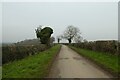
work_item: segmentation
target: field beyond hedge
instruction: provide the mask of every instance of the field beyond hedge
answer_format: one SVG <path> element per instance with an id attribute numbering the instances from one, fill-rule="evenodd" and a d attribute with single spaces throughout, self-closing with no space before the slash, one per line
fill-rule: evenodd
<path id="1" fill-rule="evenodd" d="M 103 52 L 94 51 L 85 49 L 78 48 L 71 46 L 69 46 L 69 47 L 77 52 L 82 55 L 86 57 L 87 58 L 92 59 L 90 60 L 97 62 L 95 63 L 99 64 L 106 69 L 110 71 L 113 75 L 118 76 L 117 74 L 120 73 L 119 67 L 120 65 L 118 63 L 118 56 L 109 54 L 107 52 L 107 54 Z"/>
<path id="2" fill-rule="evenodd" d="M 4 64 L 2 69 L 3 71 L 2 77 L 5 78 L 43 78 L 47 76 L 49 71 L 49 69 L 54 58 L 60 49 L 60 45 L 55 45 L 57 46 L 54 46 L 51 48 L 45 51 L 39 53 L 35 55 L 29 56 L 23 59 L 16 61 L 11 62 Z"/>

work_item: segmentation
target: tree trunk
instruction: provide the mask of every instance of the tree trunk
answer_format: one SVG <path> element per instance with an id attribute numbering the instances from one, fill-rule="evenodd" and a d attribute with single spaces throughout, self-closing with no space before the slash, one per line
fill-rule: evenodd
<path id="1" fill-rule="evenodd" d="M 68 39 L 69 43 L 71 43 L 71 39 Z"/>
<path id="2" fill-rule="evenodd" d="M 58 44 L 60 42 L 59 38 L 58 40 Z"/>

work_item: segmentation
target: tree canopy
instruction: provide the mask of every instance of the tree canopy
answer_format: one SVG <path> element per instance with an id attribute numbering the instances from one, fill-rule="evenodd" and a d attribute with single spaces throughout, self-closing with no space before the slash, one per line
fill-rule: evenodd
<path id="1" fill-rule="evenodd" d="M 46 27 L 42 29 L 41 26 L 39 27 L 34 31 L 36 31 L 36 35 L 38 39 L 39 38 L 42 44 L 50 44 L 50 39 L 52 32 L 53 34 L 53 29 L 49 27 Z"/>

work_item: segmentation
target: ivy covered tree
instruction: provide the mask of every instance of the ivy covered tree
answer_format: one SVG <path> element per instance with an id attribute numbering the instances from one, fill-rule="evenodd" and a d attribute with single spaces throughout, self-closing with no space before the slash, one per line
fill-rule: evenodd
<path id="1" fill-rule="evenodd" d="M 36 30 L 35 28 L 37 38 L 39 38 L 41 43 L 44 44 L 45 44 L 49 45 L 50 43 L 50 39 L 52 32 L 53 34 L 53 29 L 49 27 L 46 27 L 42 29 L 41 25 L 40 28 L 39 26 Z"/>

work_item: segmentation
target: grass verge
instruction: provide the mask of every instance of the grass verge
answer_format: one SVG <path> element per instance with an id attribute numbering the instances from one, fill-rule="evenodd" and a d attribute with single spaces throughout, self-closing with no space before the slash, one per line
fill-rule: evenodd
<path id="1" fill-rule="evenodd" d="M 2 77 L 2 66 L 0 66 L 0 80 Z"/>
<path id="2" fill-rule="evenodd" d="M 21 60 L 12 62 L 10 63 L 4 64 L 2 68 L 3 71 L 1 72 L 3 72 L 2 75 L 3 78 L 43 78 L 47 76 L 49 72 L 49 69 L 54 57 L 55 57 L 58 52 L 60 48 L 60 45 L 57 45 L 45 51 L 39 53 L 35 55 L 27 57 Z"/>
<path id="3" fill-rule="evenodd" d="M 90 50 L 78 48 L 71 46 L 69 46 L 69 47 L 77 52 L 86 58 L 92 61 L 103 68 L 105 70 L 106 70 L 113 75 L 113 76 L 118 77 L 118 73 L 120 73 L 119 65 L 120 66 L 119 64 L 118 66 L 118 56 L 114 55 L 109 55 L 107 52 L 107 54 L 102 52 L 98 52 Z"/>

